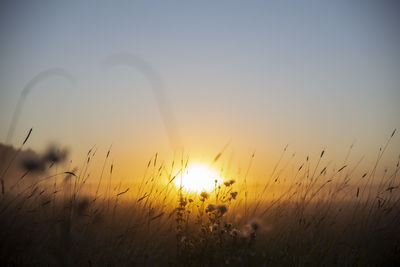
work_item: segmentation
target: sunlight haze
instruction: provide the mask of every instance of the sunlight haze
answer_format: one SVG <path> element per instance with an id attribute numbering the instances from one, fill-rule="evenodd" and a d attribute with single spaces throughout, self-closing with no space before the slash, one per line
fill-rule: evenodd
<path id="1" fill-rule="evenodd" d="M 105 70 L 101 65 L 107 58 L 123 53 L 134 55 L 148 63 L 161 77 L 167 102 L 175 121 L 181 147 L 195 161 L 212 160 L 228 142 L 229 144 L 223 156 L 226 161 L 231 157 L 234 162 L 245 168 L 252 153 L 256 152 L 254 171 L 259 174 L 269 173 L 286 144 L 299 162 L 309 154 L 316 158 L 323 148 L 332 161 L 344 160 L 346 149 L 354 142 L 354 162 L 364 155 L 367 163 L 375 159 L 377 152 L 394 128 L 399 128 L 399 109 L 400 97 L 399 18 L 395 9 L 375 3 L 312 1 L 304 5 L 296 2 L 276 1 L 252 1 L 243 6 L 237 1 L 206 1 L 191 4 L 175 1 L 123 1 L 118 6 L 109 1 L 83 2 L 26 1 L 2 3 L 1 15 L 0 74 L 0 137 L 5 140 L 13 111 L 23 87 L 31 79 L 40 72 L 53 67 L 61 67 L 73 75 L 77 81 L 75 88 L 61 77 L 49 77 L 35 86 L 27 97 L 11 143 L 17 146 L 22 142 L 30 127 L 34 129 L 28 146 L 40 151 L 51 141 L 69 147 L 75 165 L 79 165 L 90 148 L 96 144 L 102 159 L 111 143 L 116 172 L 123 178 L 131 178 L 141 174 L 146 163 L 157 151 L 164 160 L 170 160 L 178 150 L 172 148 L 157 101 L 147 78 L 137 69 L 122 64 Z M 400 142 L 395 140 L 388 155 L 388 164 L 393 164 L 399 152 Z"/>

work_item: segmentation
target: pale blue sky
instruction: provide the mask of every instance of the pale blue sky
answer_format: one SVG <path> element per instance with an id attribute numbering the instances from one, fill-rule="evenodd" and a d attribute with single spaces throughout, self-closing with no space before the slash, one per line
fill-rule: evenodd
<path id="1" fill-rule="evenodd" d="M 48 79 L 36 87 L 29 96 L 23 109 L 13 142 L 19 143 L 30 126 L 35 128 L 31 146 L 38 149 L 51 140 L 68 145 L 77 153 L 87 150 L 93 143 L 106 147 L 113 142 L 123 161 L 126 148 L 138 159 L 142 150 L 146 157 L 155 151 L 168 151 L 167 139 L 155 101 L 147 83 L 139 73 L 121 66 L 105 73 L 98 64 L 110 55 L 123 52 L 139 56 L 155 67 L 164 79 L 166 91 L 176 118 L 184 147 L 194 154 L 214 153 L 230 139 L 235 151 L 249 153 L 255 149 L 265 154 L 278 152 L 283 145 L 290 143 L 296 151 L 315 153 L 326 146 L 339 156 L 353 140 L 359 144 L 359 154 L 374 152 L 393 129 L 400 127 L 400 52 L 400 34 L 399 4 L 385 1 L 304 1 L 188 1 L 11 1 L 1 3 L 0 31 L 0 139 L 4 141 L 12 113 L 22 88 L 34 75 L 50 67 L 63 67 L 75 75 L 80 84 L 74 89 L 61 79 Z M 395 153 L 399 152 L 400 146 L 398 142 L 393 144 Z"/>

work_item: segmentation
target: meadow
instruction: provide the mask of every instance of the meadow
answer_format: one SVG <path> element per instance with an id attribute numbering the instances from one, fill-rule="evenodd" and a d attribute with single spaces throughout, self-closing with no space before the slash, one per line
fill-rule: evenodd
<path id="1" fill-rule="evenodd" d="M 113 177 L 113 164 L 108 160 L 110 152 L 100 156 L 93 148 L 89 150 L 79 168 L 71 170 L 67 162 L 67 152 L 52 146 L 43 156 L 33 152 L 27 154 L 23 147 L 29 140 L 29 133 L 19 149 L 2 146 L 0 221 L 0 265 L 5 266 L 396 266 L 400 265 L 400 226 L 399 161 L 391 168 L 380 169 L 380 162 L 391 140 L 396 137 L 394 131 L 379 152 L 375 164 L 358 176 L 358 163 L 351 164 L 346 161 L 337 168 L 325 163 L 325 149 L 319 154 L 305 158 L 301 164 L 294 167 L 285 148 L 271 173 L 254 182 L 249 182 L 247 178 L 254 155 L 249 156 L 249 165 L 244 167 L 245 171 L 216 182 L 209 191 L 187 191 L 182 183 L 185 172 L 191 164 L 190 155 L 183 155 L 169 162 L 161 161 L 156 153 L 149 161 L 145 172 L 139 181 L 129 184 L 121 183 Z M 104 157 L 104 163 L 98 167 L 92 164 L 94 157 Z M 222 151 L 208 164 L 217 166 L 223 155 Z M 100 169 L 98 177 L 90 177 L 93 169 Z"/>

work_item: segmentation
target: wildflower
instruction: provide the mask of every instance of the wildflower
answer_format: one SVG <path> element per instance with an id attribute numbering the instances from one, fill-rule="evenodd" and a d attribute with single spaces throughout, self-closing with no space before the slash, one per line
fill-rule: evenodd
<path id="1" fill-rule="evenodd" d="M 43 171 L 45 167 L 45 165 L 43 161 L 39 156 L 35 155 L 29 155 L 31 156 L 24 157 L 20 162 L 20 166 L 26 170 L 27 171 Z"/>
<path id="2" fill-rule="evenodd" d="M 256 231 L 260 226 L 260 225 L 259 221 L 255 220 L 252 220 L 250 223 L 250 227 L 254 230 L 252 231 Z"/>
<path id="3" fill-rule="evenodd" d="M 230 233 L 232 237 L 237 237 L 238 235 L 238 231 L 235 227 L 235 229 L 233 229 Z"/>
<path id="4" fill-rule="evenodd" d="M 213 224 L 211 227 L 211 231 L 214 232 L 218 230 L 218 224 Z"/>
<path id="5" fill-rule="evenodd" d="M 49 162 L 52 163 L 57 163 L 61 162 L 65 160 L 67 156 L 67 150 L 61 150 L 56 147 L 56 146 L 53 145 L 49 147 L 43 157 L 44 160 Z"/>
<path id="6" fill-rule="evenodd" d="M 193 199 L 190 198 L 189 201 L 191 204 L 193 201 Z"/>
<path id="7" fill-rule="evenodd" d="M 231 192 L 230 194 L 232 198 L 232 199 L 236 199 L 238 192 Z"/>
<path id="8" fill-rule="evenodd" d="M 208 200 L 209 194 L 207 192 L 203 191 L 203 193 L 202 191 L 200 195 L 200 199 L 203 203 L 207 198 Z"/>
<path id="9" fill-rule="evenodd" d="M 224 185 L 228 187 L 234 184 L 235 182 L 235 180 L 233 179 L 231 179 L 226 181 L 225 180 Z"/>
<path id="10" fill-rule="evenodd" d="M 228 209 L 226 205 L 222 204 L 221 204 L 217 206 L 217 208 L 221 215 L 222 215 L 227 212 Z"/>
<path id="11" fill-rule="evenodd" d="M 181 207 L 185 207 L 187 204 L 187 200 L 183 198 L 182 199 L 181 197 L 179 202 Z"/>
<path id="12" fill-rule="evenodd" d="M 230 231 L 232 226 L 232 224 L 230 223 L 225 223 L 225 225 L 224 226 L 227 231 Z"/>
<path id="13" fill-rule="evenodd" d="M 212 204 L 209 204 L 206 209 L 206 212 L 211 212 L 215 210 L 216 210 L 216 205 Z"/>

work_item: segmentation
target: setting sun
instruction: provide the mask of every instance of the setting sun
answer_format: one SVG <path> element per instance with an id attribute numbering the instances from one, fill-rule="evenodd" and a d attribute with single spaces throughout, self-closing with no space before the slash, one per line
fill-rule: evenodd
<path id="1" fill-rule="evenodd" d="M 203 190 L 208 191 L 213 189 L 215 185 L 216 180 L 218 185 L 222 179 L 216 170 L 211 167 L 205 165 L 199 164 L 193 164 L 188 166 L 180 178 L 174 180 L 175 185 L 178 187 L 182 184 L 183 189 L 187 191 L 195 191 L 199 192 Z"/>
<path id="2" fill-rule="evenodd" d="M 400 265 L 400 1 L 211 1 L 123 1 L 19 1 L 5 0 L 0 2 L 0 134 L 0 227 L 0 266 L 191 266 L 392 266 Z"/>

